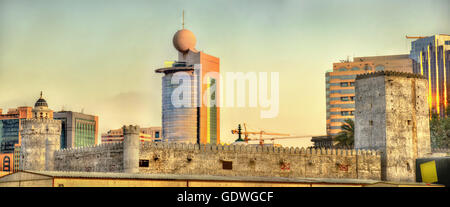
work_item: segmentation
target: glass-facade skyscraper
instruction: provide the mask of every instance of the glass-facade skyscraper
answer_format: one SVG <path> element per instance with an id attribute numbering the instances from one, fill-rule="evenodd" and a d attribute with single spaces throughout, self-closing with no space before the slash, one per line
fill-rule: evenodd
<path id="1" fill-rule="evenodd" d="M 430 110 L 430 114 L 434 113 L 440 116 L 445 116 L 449 100 L 449 87 L 450 79 L 449 75 L 450 69 L 450 35 L 436 35 L 428 37 L 420 38 L 412 42 L 410 56 L 413 61 L 413 72 L 419 74 L 423 75 L 428 79 L 429 89 L 428 103 Z"/>

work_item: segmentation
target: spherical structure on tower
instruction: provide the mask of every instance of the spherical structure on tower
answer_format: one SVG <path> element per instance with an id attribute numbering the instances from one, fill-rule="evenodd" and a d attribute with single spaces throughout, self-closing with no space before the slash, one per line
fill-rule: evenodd
<path id="1" fill-rule="evenodd" d="M 183 30 L 178 30 L 175 34 L 173 38 L 173 44 L 176 49 L 180 52 L 182 53 L 186 53 L 189 49 L 195 49 L 196 42 L 196 38 L 192 31 L 185 29 L 181 29 Z"/>

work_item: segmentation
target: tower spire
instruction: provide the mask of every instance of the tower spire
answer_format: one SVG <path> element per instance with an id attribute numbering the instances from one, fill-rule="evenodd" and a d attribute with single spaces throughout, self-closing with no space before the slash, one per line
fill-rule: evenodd
<path id="1" fill-rule="evenodd" d="M 41 100 L 42 98 L 42 96 L 43 94 L 41 90 L 40 95 Z"/>
<path id="2" fill-rule="evenodd" d="M 182 29 L 184 29 L 184 10 L 183 8 L 182 15 Z"/>

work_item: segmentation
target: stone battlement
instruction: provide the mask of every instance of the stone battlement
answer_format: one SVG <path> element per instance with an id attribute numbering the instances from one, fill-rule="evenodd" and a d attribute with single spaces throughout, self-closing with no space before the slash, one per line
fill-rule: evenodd
<path id="1" fill-rule="evenodd" d="M 262 146 L 240 145 L 223 145 L 201 144 L 170 143 L 156 143 L 158 142 L 150 143 L 146 142 L 146 143 L 141 144 L 141 149 L 145 150 L 154 149 L 163 149 L 186 150 L 195 150 L 205 152 L 217 152 L 222 151 L 241 152 L 260 153 L 275 154 L 273 153 L 282 154 L 293 154 L 316 155 L 361 155 L 380 156 L 381 151 L 366 149 L 341 149 L 319 148 L 310 148 L 306 149 L 304 148 L 284 147 Z"/>
<path id="2" fill-rule="evenodd" d="M 97 145 L 86 146 L 80 147 L 70 148 L 66 148 L 58 150 L 55 153 L 58 155 L 75 153 L 79 153 L 83 152 L 90 153 L 88 152 L 94 153 L 102 151 L 115 150 L 123 150 L 123 143 L 121 142 L 117 142 L 119 143 L 104 143 Z"/>
<path id="3" fill-rule="evenodd" d="M 127 126 L 125 125 L 122 127 L 124 135 L 127 134 L 139 134 L 140 132 L 140 127 L 137 125 L 131 125 Z"/>
<path id="4" fill-rule="evenodd" d="M 356 76 L 356 80 L 368 78 L 370 78 L 382 76 L 393 76 L 410 78 L 425 79 L 426 79 L 425 77 L 419 74 L 403 72 L 391 71 L 379 71 L 375 72 L 361 74 Z"/>
<path id="5" fill-rule="evenodd" d="M 38 119 L 32 118 L 34 119 L 27 119 L 21 120 L 22 125 L 27 124 L 32 124 L 30 125 L 37 124 L 60 124 L 61 122 L 60 120 L 48 119 Z"/>

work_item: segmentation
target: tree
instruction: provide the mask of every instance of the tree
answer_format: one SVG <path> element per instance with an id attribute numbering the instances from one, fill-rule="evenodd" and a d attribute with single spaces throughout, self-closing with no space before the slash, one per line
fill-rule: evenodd
<path id="1" fill-rule="evenodd" d="M 334 138 L 337 143 L 335 146 L 343 147 L 346 146 L 353 147 L 354 143 L 354 121 L 351 119 L 346 119 L 341 127 L 341 129 L 342 131 Z"/>
<path id="2" fill-rule="evenodd" d="M 430 121 L 430 132 L 431 144 L 432 148 L 449 148 L 450 146 L 450 118 L 449 116 L 443 117 L 438 117 L 440 116 L 434 113 L 433 113 L 431 118 Z"/>

